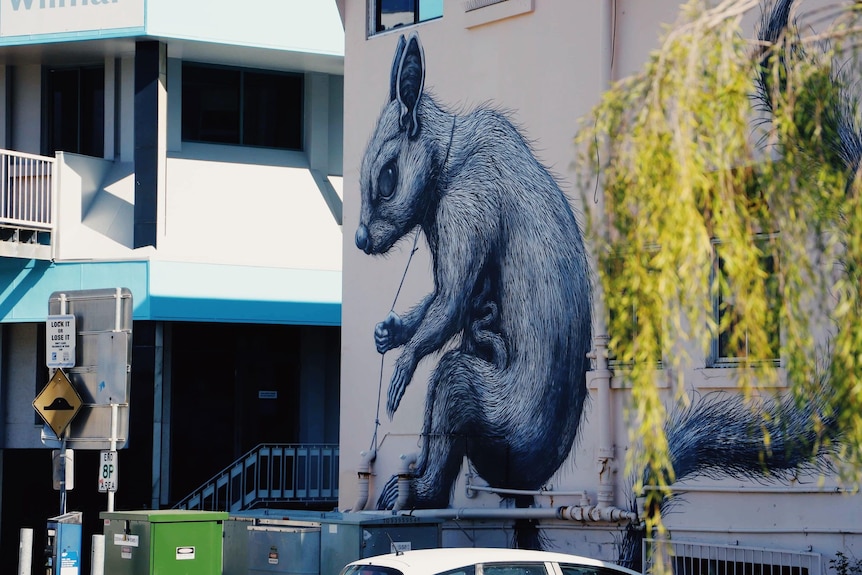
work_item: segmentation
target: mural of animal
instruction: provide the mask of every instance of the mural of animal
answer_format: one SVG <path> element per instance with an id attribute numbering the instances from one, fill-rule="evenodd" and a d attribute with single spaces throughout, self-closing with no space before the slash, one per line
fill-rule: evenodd
<path id="1" fill-rule="evenodd" d="M 383 255 L 414 229 L 420 228 L 432 256 L 433 290 L 405 314 L 391 313 L 373 331 L 378 353 L 399 349 L 388 391 L 386 408 L 390 418 L 394 415 L 421 359 L 445 349 L 428 381 L 420 450 L 407 508 L 447 508 L 465 454 L 480 477 L 496 488 L 537 489 L 544 485 L 571 453 L 587 396 L 585 380 L 591 343 L 591 292 L 584 243 L 570 203 L 549 171 L 539 162 L 519 129 L 502 112 L 483 106 L 463 115 L 446 110 L 425 89 L 426 60 L 418 34 L 400 37 L 392 66 L 389 98 L 380 115 L 361 164 L 361 211 L 354 243 L 368 255 Z M 396 483 L 393 477 L 380 494 L 378 508 L 391 508 L 396 501 Z"/>

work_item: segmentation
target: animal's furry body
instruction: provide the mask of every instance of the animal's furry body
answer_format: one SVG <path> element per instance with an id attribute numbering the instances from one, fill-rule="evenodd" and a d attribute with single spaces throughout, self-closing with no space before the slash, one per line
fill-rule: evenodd
<path id="1" fill-rule="evenodd" d="M 401 37 L 393 66 L 390 94 L 365 153 L 361 170 L 362 207 L 355 244 L 368 254 L 383 254 L 418 225 L 433 257 L 433 291 L 401 317 L 394 313 L 376 326 L 375 339 L 379 353 L 400 347 L 388 392 L 387 411 L 392 418 L 420 360 L 455 341 L 456 347 L 442 355 L 428 383 L 422 432 L 423 444 L 412 487 L 410 507 L 447 507 L 464 454 L 490 486 L 533 490 L 542 486 L 568 457 L 578 429 L 586 396 L 585 376 L 591 342 L 591 304 L 587 262 L 581 234 L 569 204 L 554 178 L 537 160 L 522 135 L 502 113 L 485 107 L 463 115 L 447 112 L 424 91 L 424 53 L 415 33 L 406 41 Z M 395 483 L 390 480 L 377 505 L 390 508 L 396 499 Z"/>

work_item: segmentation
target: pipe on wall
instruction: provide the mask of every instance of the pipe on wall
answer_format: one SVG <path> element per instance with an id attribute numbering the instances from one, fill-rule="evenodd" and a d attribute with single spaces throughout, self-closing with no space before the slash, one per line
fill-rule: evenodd
<path id="1" fill-rule="evenodd" d="M 599 484 L 597 496 L 597 504 L 599 508 L 614 507 L 615 480 L 614 457 L 614 440 L 610 384 L 612 373 L 608 367 L 608 356 L 607 347 L 609 336 L 605 335 L 596 335 L 594 339 L 594 350 L 588 355 L 595 363 L 592 380 L 598 397 L 595 405 L 596 413 L 596 420 L 598 427 L 597 467 L 599 478 Z"/>
<path id="2" fill-rule="evenodd" d="M 588 499 L 586 490 L 561 491 L 550 489 L 529 490 L 498 488 L 488 486 L 476 485 L 470 482 L 474 474 L 467 474 L 467 478 L 465 486 L 466 496 L 472 498 L 476 496 L 476 492 L 486 492 L 501 495 L 521 495 L 553 497 L 580 496 L 582 504 L 587 504 L 583 501 Z"/>
<path id="3" fill-rule="evenodd" d="M 567 506 L 540 508 L 464 508 L 422 509 L 402 511 L 401 515 L 457 520 L 476 519 L 527 519 L 546 520 L 551 519 L 575 521 L 585 523 L 607 523 L 634 522 L 638 521 L 637 514 L 623 509 L 608 507 L 601 508 L 591 505 L 579 506 Z"/>
<path id="4" fill-rule="evenodd" d="M 393 510 L 398 511 L 404 508 L 409 499 L 410 491 L 410 486 L 414 473 L 415 465 L 418 460 L 418 453 L 412 453 L 410 454 L 402 454 L 400 457 L 401 462 L 399 467 L 397 485 L 398 496 L 395 504 Z"/>
<path id="5" fill-rule="evenodd" d="M 359 493 L 356 502 L 351 510 L 353 512 L 358 512 L 364 510 L 369 497 L 369 488 L 370 478 L 372 474 L 372 465 L 376 458 L 376 450 L 372 450 L 366 451 L 362 451 L 360 454 L 361 459 L 360 464 L 357 469 L 358 485 Z"/>

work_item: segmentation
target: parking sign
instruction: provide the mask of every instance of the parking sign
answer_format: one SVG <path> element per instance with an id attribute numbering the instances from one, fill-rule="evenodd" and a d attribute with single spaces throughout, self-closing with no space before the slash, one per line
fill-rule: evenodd
<path id="1" fill-rule="evenodd" d="M 118 461 L 117 451 L 103 450 L 100 453 L 99 480 L 98 492 L 117 492 Z"/>

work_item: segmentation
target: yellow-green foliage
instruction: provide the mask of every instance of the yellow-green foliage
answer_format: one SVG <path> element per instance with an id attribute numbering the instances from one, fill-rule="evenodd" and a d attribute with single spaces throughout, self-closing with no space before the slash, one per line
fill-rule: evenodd
<path id="1" fill-rule="evenodd" d="M 782 333 L 781 356 L 789 384 L 801 403 L 818 390 L 817 365 L 827 365 L 840 432 L 845 478 L 856 483 L 862 466 L 862 326 L 859 297 L 862 256 L 862 185 L 847 185 L 847 170 L 830 141 L 836 137 L 833 114 L 847 94 L 834 64 L 852 79 L 854 54 L 838 49 L 860 39 L 847 12 L 827 14 L 833 25 L 816 37 L 803 37 L 792 27 L 777 47 L 765 48 L 740 27 L 746 14 L 760 15 L 760 3 L 750 0 L 730 0 L 720 3 L 691 0 L 639 74 L 614 83 L 584 122 L 577 137 L 584 201 L 597 204 L 587 211 L 589 236 L 596 259 L 611 352 L 631 390 L 630 422 L 632 453 L 629 469 L 650 482 L 648 510 L 674 480 L 663 428 L 667 412 L 655 378 L 666 377 L 678 400 L 685 401 L 683 377 L 693 351 L 705 355 L 716 329 L 728 330 L 732 347 L 747 344 L 749 352 L 737 373 L 741 392 L 750 397 L 778 376 L 772 363 L 752 360 L 769 356 L 770 322 L 763 257 L 776 257 Z M 711 308 L 715 294 L 734 305 L 735 324 L 716 326 Z M 726 281 L 712 281 L 713 240 L 720 239 Z M 754 99 L 762 63 L 770 88 L 766 101 Z M 659 514 L 647 514 L 647 532 L 663 532 Z M 827 337 L 815 338 L 816 326 L 823 324 Z M 770 234 L 768 242 L 753 242 L 756 234 Z M 767 116 L 758 111 L 765 102 L 772 111 Z M 656 357 L 663 358 L 663 370 L 656 370 Z M 604 194 L 592 197 L 596 185 Z M 825 52 L 823 38 L 831 39 Z"/>

